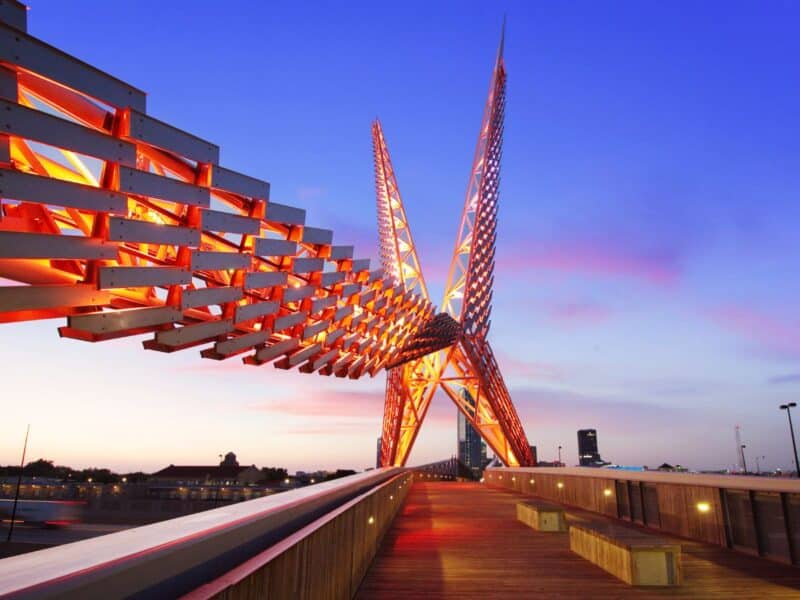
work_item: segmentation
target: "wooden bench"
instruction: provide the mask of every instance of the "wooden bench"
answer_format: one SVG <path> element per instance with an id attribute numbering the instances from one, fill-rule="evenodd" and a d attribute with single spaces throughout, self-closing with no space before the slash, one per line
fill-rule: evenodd
<path id="1" fill-rule="evenodd" d="M 646 533 L 605 521 L 591 521 L 570 524 L 569 533 L 571 550 L 615 576 L 631 585 L 640 586 L 674 586 L 682 584 L 681 553 L 680 544 Z"/>
<path id="2" fill-rule="evenodd" d="M 556 532 L 560 532 L 567 531 L 567 527 L 563 508 L 557 505 L 535 500 L 527 500 L 516 503 L 517 519 L 534 529 L 539 531 Z"/>

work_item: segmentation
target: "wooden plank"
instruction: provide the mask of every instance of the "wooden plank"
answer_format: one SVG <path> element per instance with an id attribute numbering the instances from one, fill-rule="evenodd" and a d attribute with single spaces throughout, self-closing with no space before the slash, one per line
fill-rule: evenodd
<path id="1" fill-rule="evenodd" d="M 569 536 L 533 531 L 515 519 L 516 503 L 524 497 L 515 492 L 487 489 L 484 485 L 468 482 L 417 483 L 412 488 L 404 506 L 394 521 L 355 596 L 359 600 L 378 598 L 632 598 L 704 598 L 713 599 L 796 598 L 800 589 L 800 571 L 795 567 L 705 544 L 682 540 L 683 586 L 645 589 L 630 586 L 569 551 Z M 592 516 L 583 510 L 569 509 L 570 522 L 579 522 Z"/>
<path id="2" fill-rule="evenodd" d="M 273 202 L 268 202 L 265 212 L 265 220 L 276 222 L 289 225 L 304 225 L 306 213 L 305 210 Z"/>
<path id="3" fill-rule="evenodd" d="M 153 223 L 145 221 L 112 216 L 109 220 L 109 240 L 139 243 L 173 245 L 195 247 L 200 244 L 201 234 L 198 229 Z"/>
<path id="4" fill-rule="evenodd" d="M 250 320 L 268 315 L 274 314 L 279 311 L 280 305 L 278 301 L 265 301 L 242 305 L 237 305 L 235 315 L 235 323 L 245 322 Z"/>
<path id="5" fill-rule="evenodd" d="M 299 350 L 273 364 L 276 368 L 289 369 L 309 359 L 320 352 L 322 346 L 318 343 L 316 343 Z"/>
<path id="6" fill-rule="evenodd" d="M 160 148 L 169 152 L 183 156 L 197 162 L 215 164 L 219 162 L 219 146 L 156 119 L 140 111 L 131 108 L 126 111 L 124 119 L 125 129 L 125 137 L 137 141 Z"/>
<path id="7" fill-rule="evenodd" d="M 21 31 L 27 31 L 27 6 L 16 0 L 7 0 L 0 3 L 0 21 L 4 22 Z"/>
<path id="8" fill-rule="evenodd" d="M 338 298 L 335 296 L 326 296 L 328 297 L 316 298 L 311 302 L 311 307 L 309 311 L 309 315 L 314 315 L 319 312 L 334 305 L 338 302 Z"/>
<path id="9" fill-rule="evenodd" d="M 114 310 L 101 312 L 68 316 L 68 328 L 96 334 L 110 333 L 156 326 L 178 322 L 182 316 L 181 311 L 173 307 L 163 306 Z"/>
<path id="10" fill-rule="evenodd" d="M 0 286 L 0 312 L 27 311 L 68 307 L 101 306 L 110 304 L 112 297 L 110 293 L 96 289 L 95 285 L 85 284 L 56 284 L 54 285 L 34 285 Z"/>
<path id="11" fill-rule="evenodd" d="M 262 289 L 270 287 L 287 285 L 288 281 L 288 273 L 279 271 L 260 271 L 256 272 L 248 272 L 245 276 L 244 290 L 249 290 Z"/>
<path id="12" fill-rule="evenodd" d="M 134 145 L 126 141 L 53 115 L 4 99 L 0 99 L 0 130 L 8 134 L 76 152 L 108 161 L 119 163 L 133 168 L 136 163 L 136 150 Z"/>
<path id="13" fill-rule="evenodd" d="M 324 259 L 320 258 L 314 258 L 303 257 L 299 258 L 295 258 L 292 262 L 292 273 L 302 274 L 320 271 L 324 268 Z"/>
<path id="14" fill-rule="evenodd" d="M 141 111 L 146 111 L 146 96 L 143 92 L 128 84 L 99 70 L 92 66 L 8 25 L 0 23 L 0 61 L 8 64 L 17 65 L 72 88 L 118 108 L 131 107 Z"/>
<path id="15" fill-rule="evenodd" d="M 305 321 L 306 315 L 300 312 L 295 312 L 276 318 L 273 325 L 273 330 L 275 333 L 279 333 L 291 327 L 293 327 Z"/>
<path id="16" fill-rule="evenodd" d="M 329 245 L 332 243 L 333 235 L 333 231 L 331 230 L 305 226 L 303 229 L 301 241 L 305 243 L 320 245 Z"/>
<path id="17" fill-rule="evenodd" d="M 0 258 L 39 259 L 84 259 L 89 260 L 116 259 L 118 254 L 118 245 L 111 243 L 107 243 L 101 240 L 79 236 L 46 234 L 10 231 L 0 231 Z"/>
<path id="18" fill-rule="evenodd" d="M 313 324 L 307 325 L 303 330 L 301 337 L 304 340 L 314 336 L 323 331 L 327 329 L 331 324 L 330 320 L 325 320 Z"/>
<path id="19" fill-rule="evenodd" d="M 355 273 L 363 271 L 369 269 L 370 263 L 370 258 L 364 258 L 362 259 L 353 259 L 351 267 L 351 271 Z"/>
<path id="20" fill-rule="evenodd" d="M 105 289 L 137 287 L 165 286 L 183 284 L 189 284 L 191 280 L 191 271 L 175 267 L 101 267 L 99 277 L 99 289 Z"/>
<path id="21" fill-rule="evenodd" d="M 169 347 L 178 347 L 210 339 L 233 331 L 233 321 L 228 319 L 210 321 L 157 332 L 155 336 L 155 343 Z"/>
<path id="22" fill-rule="evenodd" d="M 347 259 L 351 259 L 353 255 L 354 251 L 354 246 L 339 245 L 335 246 L 331 246 L 330 250 L 328 254 L 327 258 L 332 261 L 337 261 Z"/>
<path id="23" fill-rule="evenodd" d="M 208 188 L 201 187 L 152 173 L 126 167 L 120 167 L 120 191 L 127 193 L 150 197 L 173 202 L 208 208 L 210 203 L 210 193 Z"/>
<path id="24" fill-rule="evenodd" d="M 270 192 L 270 183 L 221 167 L 215 164 L 212 169 L 212 188 L 219 189 L 257 199 L 268 200 Z"/>
<path id="25" fill-rule="evenodd" d="M 347 298 L 357 293 L 362 289 L 362 285 L 359 283 L 351 283 L 343 286 L 339 295 L 343 298 Z"/>
<path id="26" fill-rule="evenodd" d="M 297 252 L 297 243 L 293 241 L 267 238 L 259 238 L 255 240 L 255 253 L 260 256 L 294 256 Z"/>
<path id="27" fill-rule="evenodd" d="M 243 292 L 241 288 L 231 287 L 217 287 L 213 288 L 202 288 L 190 290 L 183 290 L 181 297 L 181 310 L 203 306 L 218 305 L 231 302 L 235 302 L 239 300 L 243 297 Z"/>
<path id="28" fill-rule="evenodd" d="M 32 175 L 6 169 L 0 169 L 0 196 L 4 198 L 66 207 L 98 212 L 106 212 L 116 214 L 127 214 L 127 199 L 125 195 L 118 192 L 41 176 Z"/>
<path id="29" fill-rule="evenodd" d="M 260 220 L 258 219 L 216 210 L 204 209 L 202 212 L 202 226 L 204 230 L 209 231 L 258 235 L 260 231 Z"/>
<path id="30" fill-rule="evenodd" d="M 289 287 L 284 290 L 283 301 L 287 303 L 289 302 L 293 302 L 307 298 L 313 295 L 316 291 L 316 286 L 308 285 L 309 286 Z"/>
<path id="31" fill-rule="evenodd" d="M 319 280 L 319 284 L 323 287 L 329 287 L 336 284 L 344 281 L 347 275 L 346 272 L 329 272 L 325 273 L 322 273 Z"/>
<path id="32" fill-rule="evenodd" d="M 214 347 L 215 352 L 222 356 L 229 356 L 255 346 L 265 343 L 268 339 L 269 335 L 269 331 L 257 331 L 228 339 L 224 341 L 217 342 Z"/>
<path id="33" fill-rule="evenodd" d="M 249 268 L 252 260 L 252 256 L 246 253 L 226 252 L 212 252 L 192 250 L 191 255 L 191 269 L 195 271 L 206 271 L 221 270 L 244 269 Z"/>
<path id="34" fill-rule="evenodd" d="M 257 364 L 263 364 L 264 362 L 268 362 L 290 351 L 298 346 L 300 342 L 295 338 L 290 338 L 269 345 L 262 349 L 258 350 L 249 362 Z"/>

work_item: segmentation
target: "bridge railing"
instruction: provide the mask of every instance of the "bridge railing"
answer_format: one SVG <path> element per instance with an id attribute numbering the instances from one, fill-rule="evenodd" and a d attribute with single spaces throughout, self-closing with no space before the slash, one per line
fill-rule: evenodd
<path id="1" fill-rule="evenodd" d="M 597 468 L 544 468 L 498 468 L 486 470 L 484 479 L 488 485 L 506 488 L 635 523 L 681 537 L 719 545 L 789 563 L 800 564 L 800 479 L 665 472 L 639 472 Z"/>
<path id="2" fill-rule="evenodd" d="M 277 586 L 274 597 L 315 597 L 316 586 L 327 585 L 355 591 L 408 488 L 409 473 L 399 468 L 383 468 L 303 488 L 83 541 L 0 560 L 0 598 L 7 594 L 17 597 L 40 598 L 53 596 L 84 599 L 118 597 L 151 598 L 172 598 L 191 593 L 193 598 L 224 597 L 239 598 L 238 591 L 260 586 Z"/>

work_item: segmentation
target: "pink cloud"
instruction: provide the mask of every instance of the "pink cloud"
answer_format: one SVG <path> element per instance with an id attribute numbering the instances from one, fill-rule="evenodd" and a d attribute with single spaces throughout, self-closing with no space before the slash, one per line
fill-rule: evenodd
<path id="1" fill-rule="evenodd" d="M 543 362 L 526 360 L 501 351 L 496 351 L 498 364 L 502 373 L 506 377 L 523 377 L 531 379 L 544 380 L 561 380 L 565 377 L 563 370 L 555 365 Z"/>
<path id="2" fill-rule="evenodd" d="M 551 320 L 557 323 L 568 326 L 587 325 L 596 325 L 609 319 L 611 315 L 611 310 L 607 307 L 595 303 L 587 302 L 577 302 L 575 303 L 555 304 L 548 307 L 548 314 Z"/>
<path id="3" fill-rule="evenodd" d="M 299 416 L 314 417 L 352 417 L 374 419 L 376 415 L 382 414 L 384 391 L 359 391 L 327 390 L 319 388 L 304 390 L 293 389 L 290 397 L 285 397 L 251 406 L 253 410 Z"/>
<path id="4" fill-rule="evenodd" d="M 500 255 L 498 262 L 498 270 L 522 273 L 540 271 L 596 277 L 634 280 L 652 285 L 669 286 L 676 284 L 680 278 L 681 272 L 678 256 L 671 252 L 646 250 L 633 244 L 626 246 L 618 242 L 608 242 L 593 240 L 562 240 L 547 242 L 530 242 L 522 244 L 513 255 Z"/>
<path id="5" fill-rule="evenodd" d="M 783 319 L 778 316 L 755 309 L 743 306 L 729 305 L 714 308 L 705 312 L 706 317 L 719 326 L 750 341 L 757 346 L 759 350 L 772 356 L 787 357 L 800 357 L 800 321 Z"/>

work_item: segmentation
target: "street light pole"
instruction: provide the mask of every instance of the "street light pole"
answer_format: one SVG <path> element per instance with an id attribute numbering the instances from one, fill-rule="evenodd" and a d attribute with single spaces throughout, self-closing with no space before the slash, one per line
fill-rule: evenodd
<path id="1" fill-rule="evenodd" d="M 558 447 L 558 461 L 560 467 L 562 465 L 561 454 L 562 447 L 560 444 Z"/>
<path id="2" fill-rule="evenodd" d="M 742 444 L 740 448 L 741 448 L 741 453 L 744 471 L 745 476 L 748 472 L 746 462 L 745 454 L 744 449 L 745 451 L 746 445 Z"/>
<path id="3" fill-rule="evenodd" d="M 797 406 L 797 402 L 791 402 L 787 404 L 780 405 L 780 410 L 786 410 L 789 423 L 792 442 L 794 455 L 795 465 L 796 470 L 795 472 L 797 477 L 800 477 L 800 463 L 798 460 L 798 456 L 796 443 L 791 416 L 790 409 Z"/>
<path id="4" fill-rule="evenodd" d="M 30 424 L 28 424 L 26 432 L 21 461 L 17 481 L 15 495 L 13 503 L 11 519 L 6 541 L 9 543 L 11 542 L 15 523 L 18 503 L 19 499 L 21 483 L 24 466 L 30 428 Z"/>

